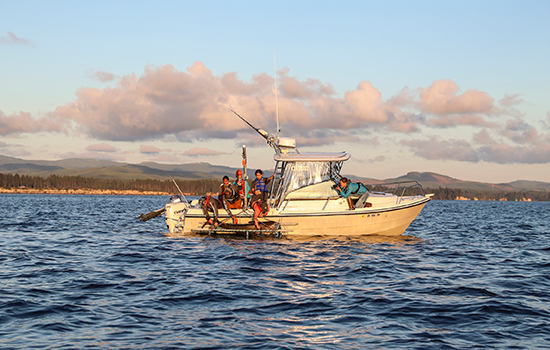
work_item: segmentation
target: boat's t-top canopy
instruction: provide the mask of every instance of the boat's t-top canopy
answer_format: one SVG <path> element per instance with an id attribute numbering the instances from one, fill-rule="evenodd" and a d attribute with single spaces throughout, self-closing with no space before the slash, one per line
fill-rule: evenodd
<path id="1" fill-rule="evenodd" d="M 270 196 L 271 204 L 277 206 L 284 200 L 289 193 L 302 188 L 331 180 L 337 182 L 340 178 L 340 171 L 344 162 L 350 158 L 350 154 L 343 152 L 336 153 L 276 153 L 274 158 L 276 162 L 274 177 L 271 186 Z"/>
<path id="2" fill-rule="evenodd" d="M 275 154 L 274 159 L 275 161 L 290 162 L 342 162 L 347 160 L 351 157 L 348 153 L 344 152 L 335 152 L 333 153 L 287 153 Z"/>

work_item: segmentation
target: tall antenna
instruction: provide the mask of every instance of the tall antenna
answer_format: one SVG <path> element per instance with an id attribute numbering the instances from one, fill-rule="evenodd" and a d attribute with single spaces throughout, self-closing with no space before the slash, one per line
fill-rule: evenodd
<path id="1" fill-rule="evenodd" d="M 274 69 L 275 87 L 276 113 L 277 131 L 277 138 L 279 135 L 280 130 L 279 126 L 278 109 L 278 101 L 277 99 L 278 95 L 277 80 L 276 65 L 276 61 L 275 50 L 274 53 Z"/>

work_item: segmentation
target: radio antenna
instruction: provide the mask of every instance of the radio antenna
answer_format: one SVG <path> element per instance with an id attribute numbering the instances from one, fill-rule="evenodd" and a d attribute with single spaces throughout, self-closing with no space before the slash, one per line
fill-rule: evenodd
<path id="1" fill-rule="evenodd" d="M 279 126 L 278 109 L 278 93 L 277 82 L 276 63 L 276 59 L 275 50 L 274 53 L 274 69 L 275 87 L 275 95 L 276 109 L 276 113 L 277 131 L 277 138 L 279 135 L 280 130 Z"/>

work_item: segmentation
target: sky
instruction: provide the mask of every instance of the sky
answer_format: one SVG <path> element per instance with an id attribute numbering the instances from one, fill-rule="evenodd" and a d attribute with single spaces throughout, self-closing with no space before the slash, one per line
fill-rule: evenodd
<path id="1" fill-rule="evenodd" d="M 31 160 L 52 160 L 83 157 L 127 162 L 191 163 L 200 162 L 237 167 L 241 166 L 241 145 L 247 145 L 250 168 L 273 169 L 273 152 L 263 139 L 229 111 L 233 109 L 256 126 L 275 134 L 278 113 L 281 136 L 295 138 L 300 152 L 350 152 L 351 158 L 342 168 L 345 174 L 378 179 L 395 178 L 411 171 L 434 172 L 464 180 L 497 183 L 525 180 L 550 182 L 550 1 L 287 1 L 269 2 L 247 1 L 24 1 L 0 0 L 0 154 Z"/>

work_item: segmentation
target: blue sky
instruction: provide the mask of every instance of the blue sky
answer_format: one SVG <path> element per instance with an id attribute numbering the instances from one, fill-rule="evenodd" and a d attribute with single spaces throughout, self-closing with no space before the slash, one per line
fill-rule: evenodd
<path id="1" fill-rule="evenodd" d="M 550 1 L 475 1 L 451 2 L 428 1 L 352 2 L 263 2 L 112 1 L 0 1 L 0 154 L 29 159 L 58 159 L 72 157 L 104 158 L 133 163 L 156 161 L 164 163 L 206 162 L 234 166 L 240 165 L 240 145 L 248 144 L 251 167 L 272 168 L 272 152 L 228 111 L 231 107 L 261 127 L 275 131 L 274 110 L 274 51 L 276 55 L 282 135 L 296 138 L 301 151 L 349 151 L 352 155 L 343 172 L 366 177 L 387 178 L 399 176 L 411 171 L 431 171 L 466 180 L 504 182 L 520 179 L 550 181 L 550 21 Z"/>

